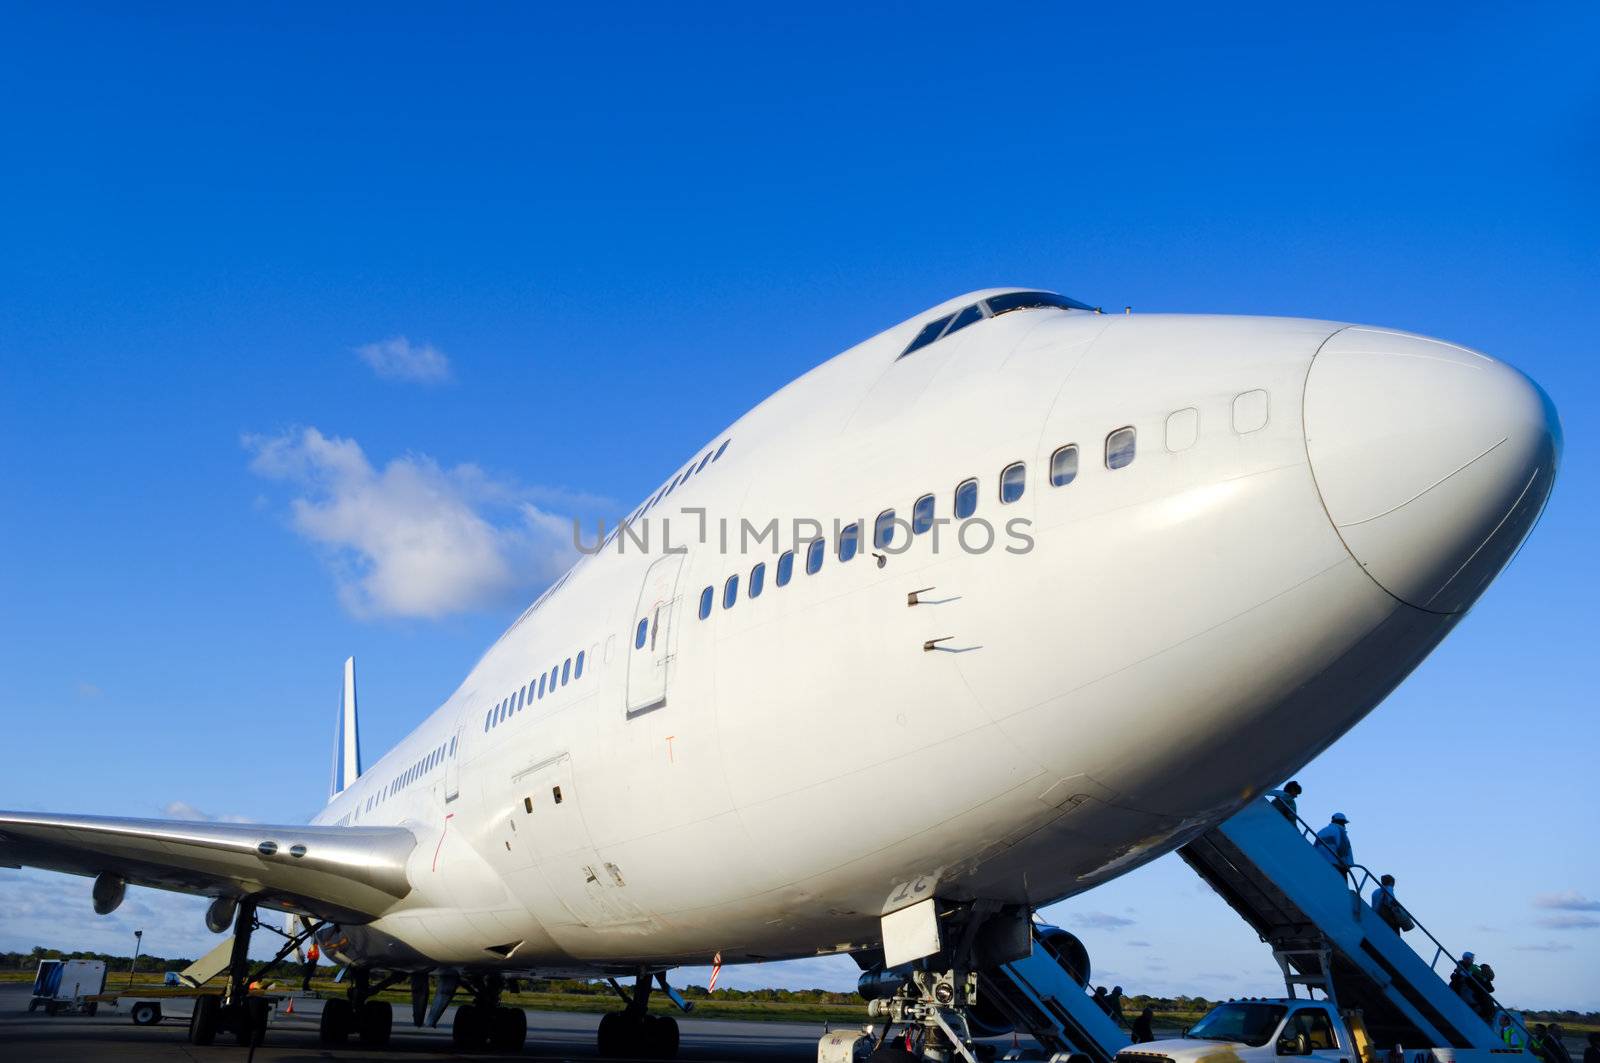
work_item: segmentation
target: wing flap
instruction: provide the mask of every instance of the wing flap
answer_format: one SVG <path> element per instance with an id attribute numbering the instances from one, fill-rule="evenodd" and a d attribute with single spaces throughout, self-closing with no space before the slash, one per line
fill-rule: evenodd
<path id="1" fill-rule="evenodd" d="M 0 811 L 0 862 L 83 875 L 114 873 L 136 884 L 189 893 L 249 897 L 263 905 L 348 923 L 366 923 L 391 908 L 411 891 L 404 864 L 418 840 L 407 828 L 237 824 Z"/>

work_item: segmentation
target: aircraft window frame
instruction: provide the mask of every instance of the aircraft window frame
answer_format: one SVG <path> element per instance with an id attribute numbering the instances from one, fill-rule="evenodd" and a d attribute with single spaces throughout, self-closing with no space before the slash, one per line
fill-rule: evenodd
<path id="1" fill-rule="evenodd" d="M 740 574 L 736 573 L 729 576 L 725 581 L 721 598 L 723 610 L 731 609 L 737 602 Z"/>
<path id="2" fill-rule="evenodd" d="M 649 617 L 644 617 L 639 620 L 636 628 L 634 645 L 636 650 L 643 648 L 648 634 L 649 624 Z"/>
<path id="3" fill-rule="evenodd" d="M 953 312 L 928 322 L 913 338 L 896 360 L 901 359 L 937 341 L 944 333 L 946 327 L 957 314 Z"/>
<path id="4" fill-rule="evenodd" d="M 1026 462 L 1018 461 L 1010 464 L 1003 468 L 999 477 L 997 488 L 999 500 L 1003 505 L 1016 504 L 1026 493 Z M 1008 497 L 1008 478 L 1014 471 L 1017 475 L 1015 486 L 1015 494 Z"/>
<path id="5" fill-rule="evenodd" d="M 538 682 L 538 698 L 542 699 L 545 693 L 545 674 L 541 671 Z"/>
<path id="6" fill-rule="evenodd" d="M 1104 458 L 1106 469 L 1114 471 L 1121 470 L 1131 465 L 1137 457 L 1137 430 L 1135 426 L 1126 425 L 1109 432 L 1105 438 Z M 1115 441 L 1126 434 L 1129 444 L 1125 451 L 1119 447 L 1114 451 Z"/>
<path id="7" fill-rule="evenodd" d="M 701 592 L 697 613 L 700 620 L 706 620 L 712 612 L 714 597 L 714 586 L 707 585 Z"/>
<path id="8" fill-rule="evenodd" d="M 807 575 L 815 575 L 821 570 L 826 552 L 826 541 L 821 538 L 813 540 L 808 544 L 805 557 L 805 571 Z"/>
<path id="9" fill-rule="evenodd" d="M 956 332 L 980 321 L 985 320 L 987 315 L 981 303 L 975 303 L 963 309 L 956 314 L 939 338 L 947 338 Z"/>
<path id="10" fill-rule="evenodd" d="M 709 464 L 712 459 L 712 451 L 708 450 L 706 454 L 695 468 L 695 472 L 698 473 L 704 469 Z"/>
<path id="11" fill-rule="evenodd" d="M 919 497 L 913 505 L 911 529 L 913 536 L 924 534 L 933 527 L 936 517 L 936 495 L 930 492 Z"/>
<path id="12" fill-rule="evenodd" d="M 1258 388 L 1243 392 L 1235 396 L 1231 404 L 1231 421 L 1234 432 L 1240 435 L 1247 435 L 1261 430 L 1266 427 L 1270 420 L 1271 399 L 1269 393 L 1264 389 Z M 1259 403 L 1260 409 L 1256 411 L 1255 406 Z M 1259 420 L 1255 419 L 1259 412 Z"/>
<path id="13" fill-rule="evenodd" d="M 731 442 L 731 437 L 723 441 L 713 455 L 712 459 L 713 463 L 720 459 L 723 454 L 728 448 Z"/>
<path id="14" fill-rule="evenodd" d="M 1094 312 L 1095 308 L 1060 294 L 1042 291 L 1016 291 L 991 296 L 984 300 L 985 307 L 990 317 L 997 317 L 1007 313 L 1021 310 L 1045 308 L 1070 309 Z"/>
<path id="15" fill-rule="evenodd" d="M 874 520 L 872 543 L 874 549 L 884 550 L 893 543 L 896 528 L 895 521 L 895 511 L 892 507 L 881 512 Z"/>
<path id="16" fill-rule="evenodd" d="M 853 559 L 860 551 L 861 524 L 858 520 L 839 529 L 836 545 L 836 555 L 840 563 L 846 563 Z"/>
<path id="17" fill-rule="evenodd" d="M 784 587 L 792 580 L 796 551 L 791 549 L 783 552 L 778 559 L 775 566 L 775 587 Z"/>
<path id="18" fill-rule="evenodd" d="M 953 512 L 957 520 L 968 520 L 977 512 L 979 487 L 977 478 L 973 477 L 964 480 L 957 484 L 953 494 Z M 967 500 L 966 512 L 962 512 L 964 495 Z"/>
<path id="19" fill-rule="evenodd" d="M 575 658 L 574 681 L 582 677 L 585 658 L 585 651 L 579 651 Z"/>
<path id="20" fill-rule="evenodd" d="M 1078 476 L 1080 469 L 1080 458 L 1077 444 L 1071 443 L 1059 447 L 1052 453 L 1050 461 L 1050 483 L 1052 487 L 1063 487 L 1073 482 Z M 1063 475 L 1062 468 L 1068 455 L 1071 459 L 1071 469 Z"/>
<path id="21" fill-rule="evenodd" d="M 747 587 L 747 599 L 753 599 L 758 598 L 764 589 L 766 567 L 765 562 L 754 564 L 750 572 Z"/>
<path id="22" fill-rule="evenodd" d="M 566 659 L 561 667 L 561 685 L 564 686 L 568 684 L 570 678 L 571 658 Z"/>

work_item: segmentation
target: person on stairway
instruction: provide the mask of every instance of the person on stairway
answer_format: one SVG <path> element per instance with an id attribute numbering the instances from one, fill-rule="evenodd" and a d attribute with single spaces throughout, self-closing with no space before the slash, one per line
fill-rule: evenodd
<path id="1" fill-rule="evenodd" d="M 1547 1063 L 1573 1063 L 1572 1057 L 1565 1044 L 1565 1032 L 1559 1023 L 1552 1022 L 1546 1028 L 1546 1057 Z"/>
<path id="2" fill-rule="evenodd" d="M 1106 987 L 1102 986 L 1097 986 L 1092 995 L 1092 1002 L 1101 1010 L 1108 1015 L 1110 1014 L 1109 998 Z"/>
<path id="3" fill-rule="evenodd" d="M 1113 987 L 1106 1000 L 1106 1012 L 1119 1027 L 1127 1027 L 1127 1021 L 1123 1009 L 1123 988 L 1119 985 Z"/>
<path id="4" fill-rule="evenodd" d="M 1494 986 L 1494 970 L 1491 965 L 1484 963 L 1476 966 L 1470 987 L 1472 995 L 1467 999 L 1477 1013 L 1486 1022 L 1492 1022 L 1497 1006 L 1493 998 Z"/>
<path id="5" fill-rule="evenodd" d="M 1150 1042 L 1155 1040 L 1153 1029 L 1153 1008 L 1147 1005 L 1133 1021 L 1131 1031 L 1131 1041 L 1135 1044 Z M 1591 1063 L 1586 1053 L 1585 1063 Z M 1593 1062 L 1600 1063 L 1600 1058 Z"/>
<path id="6" fill-rule="evenodd" d="M 1462 954 L 1449 978 L 1449 988 L 1469 1004 L 1473 1003 L 1473 999 L 1470 989 L 1476 971 L 1475 954 L 1471 951 L 1467 951 Z"/>
<path id="7" fill-rule="evenodd" d="M 1395 880 L 1394 875 L 1384 874 L 1380 880 L 1380 886 L 1375 889 L 1371 897 L 1371 906 L 1378 916 L 1398 934 L 1414 929 L 1415 925 L 1409 914 L 1396 898 L 1394 890 Z"/>
<path id="8" fill-rule="evenodd" d="M 1317 849 L 1342 876 L 1346 875 L 1353 864 L 1353 852 L 1347 831 L 1348 817 L 1342 812 L 1335 812 L 1328 825 L 1317 832 Z"/>
<path id="9" fill-rule="evenodd" d="M 1498 1035 L 1507 1048 L 1521 1050 L 1521 1040 L 1520 1035 L 1509 1014 L 1501 1012 L 1498 1019 L 1497 1030 Z"/>
<path id="10" fill-rule="evenodd" d="M 1297 800 L 1302 792 L 1302 787 L 1296 780 L 1289 780 L 1282 788 L 1269 791 L 1268 796 L 1272 805 L 1293 824 L 1297 818 Z"/>
<path id="11" fill-rule="evenodd" d="M 1591 1031 L 1588 1035 L 1582 1063 L 1600 1063 L 1600 1031 Z"/>

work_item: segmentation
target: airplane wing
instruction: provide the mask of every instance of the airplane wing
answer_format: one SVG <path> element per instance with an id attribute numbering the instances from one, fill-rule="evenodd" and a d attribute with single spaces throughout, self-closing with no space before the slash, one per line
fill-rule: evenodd
<path id="1" fill-rule="evenodd" d="M 0 811 L 0 866 L 26 866 L 88 876 L 110 873 L 135 884 L 194 894 L 251 898 L 261 905 L 345 923 L 368 923 L 411 892 L 404 865 L 418 840 L 407 828 L 395 826 L 360 827 L 240 824 Z"/>

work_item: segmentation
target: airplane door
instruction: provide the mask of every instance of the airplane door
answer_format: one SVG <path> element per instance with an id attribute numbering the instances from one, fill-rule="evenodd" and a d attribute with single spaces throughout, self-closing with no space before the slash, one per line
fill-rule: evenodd
<path id="1" fill-rule="evenodd" d="M 446 803 L 456 800 L 459 795 L 459 756 L 463 751 L 464 723 L 459 721 L 457 727 L 451 739 L 446 758 L 445 773 L 444 799 Z"/>
<path id="2" fill-rule="evenodd" d="M 656 559 L 646 573 L 632 621 L 628 646 L 629 660 L 627 674 L 626 713 L 630 717 L 661 707 L 666 703 L 669 678 L 672 667 L 675 642 L 674 617 L 677 610 L 677 583 L 684 557 L 683 553 L 671 553 Z"/>

